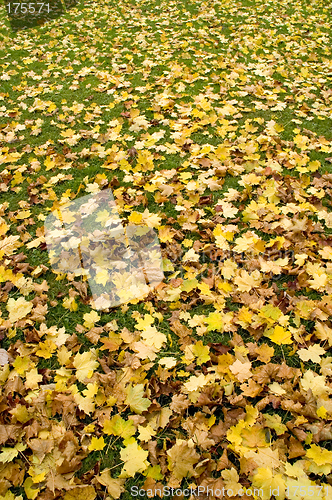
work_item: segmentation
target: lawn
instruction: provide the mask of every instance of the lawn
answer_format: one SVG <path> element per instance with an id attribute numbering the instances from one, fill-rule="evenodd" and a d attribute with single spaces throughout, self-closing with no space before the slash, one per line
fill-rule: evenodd
<path id="1" fill-rule="evenodd" d="M 155 497 L 302 500 L 332 498 L 332 212 L 332 66 L 331 7 L 324 0 L 181 0 L 99 0 L 80 2 L 55 19 L 13 31 L 4 4 L 0 13 L 0 429 L 0 500 L 105 500 Z M 106 310 L 95 310 L 87 277 L 73 272 L 59 273 L 50 264 L 44 225 L 47 216 L 63 204 L 110 189 L 124 224 L 145 225 L 158 235 L 163 259 L 164 280 L 146 296 Z"/>

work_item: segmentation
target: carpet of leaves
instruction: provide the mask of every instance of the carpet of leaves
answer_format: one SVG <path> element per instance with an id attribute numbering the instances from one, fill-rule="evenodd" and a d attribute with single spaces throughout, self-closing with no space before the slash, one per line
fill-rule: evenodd
<path id="1" fill-rule="evenodd" d="M 165 485 L 175 488 L 212 488 L 217 497 L 249 500 L 255 487 L 263 492 L 259 498 L 270 498 L 298 500 L 331 498 L 332 470 L 332 245 L 331 102 L 332 98 L 331 7 L 322 0 L 132 1 L 87 1 L 50 23 L 12 33 L 3 6 L 0 17 L 1 79 L 0 98 L 0 333 L 0 499 L 77 500 L 132 498 L 131 487 L 138 486 L 152 496 Z M 106 312 L 91 309 L 89 287 L 83 277 L 55 274 L 49 264 L 43 222 L 57 203 L 111 187 L 123 221 L 133 224 L 145 223 L 159 234 L 166 278 L 149 296 Z"/>

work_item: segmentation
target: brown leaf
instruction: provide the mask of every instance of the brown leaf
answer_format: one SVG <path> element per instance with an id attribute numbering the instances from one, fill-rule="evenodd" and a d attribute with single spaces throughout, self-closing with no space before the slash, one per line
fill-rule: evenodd
<path id="1" fill-rule="evenodd" d="M 93 500 L 95 499 L 97 495 L 95 490 L 93 486 L 89 485 L 81 485 L 83 486 L 78 486 L 66 492 L 64 496 L 64 500 Z"/>
<path id="2" fill-rule="evenodd" d="M 199 205 L 208 205 L 212 203 L 213 199 L 212 194 L 205 196 L 201 196 L 199 200 Z"/>
<path id="3" fill-rule="evenodd" d="M 10 424 L 4 425 L 5 424 L 0 424 L 0 444 L 4 444 L 8 439 L 11 439 L 15 441 L 17 440 L 17 438 L 22 430 L 20 425 L 14 425 Z"/>
<path id="4" fill-rule="evenodd" d="M 289 445 L 289 451 L 288 455 L 289 459 L 295 458 L 306 455 L 306 452 L 301 443 L 293 436 L 292 435 L 289 439 L 288 447 Z"/>
<path id="5" fill-rule="evenodd" d="M 194 470 L 193 465 L 197 463 L 200 457 L 194 448 L 188 446 L 187 442 L 181 442 L 183 443 L 176 444 L 170 449 L 167 451 L 169 467 L 173 474 L 175 478 L 180 480 L 185 477 L 189 475 L 189 477 L 194 474 Z"/>

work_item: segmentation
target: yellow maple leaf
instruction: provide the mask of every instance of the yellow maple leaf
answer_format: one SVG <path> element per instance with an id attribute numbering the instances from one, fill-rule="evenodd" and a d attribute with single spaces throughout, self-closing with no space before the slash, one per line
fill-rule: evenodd
<path id="1" fill-rule="evenodd" d="M 67 224 L 70 224 L 71 222 L 75 222 L 77 218 L 77 215 L 69 210 L 71 209 L 67 207 L 65 209 L 59 210 L 57 212 L 61 221 Z"/>
<path id="2" fill-rule="evenodd" d="M 125 443 L 128 439 L 134 435 L 136 431 L 132 420 L 124 420 L 119 414 L 112 416 L 111 420 L 106 419 L 103 423 L 103 433 L 110 435 L 121 436 L 124 440 Z"/>
<path id="3" fill-rule="evenodd" d="M 286 330 L 282 327 L 279 325 L 277 325 L 272 332 L 269 329 L 265 334 L 266 336 L 275 343 L 279 345 L 290 344 L 292 344 L 292 336 L 290 331 Z"/>
<path id="4" fill-rule="evenodd" d="M 250 459 L 254 461 L 257 465 L 257 467 L 268 467 L 272 469 L 276 469 L 281 466 L 281 462 L 279 459 L 279 453 L 278 449 L 274 450 L 268 447 L 255 448 L 257 450 L 249 449 L 243 453 L 246 459 Z M 255 497 L 258 498 L 260 497 Z"/>
<path id="5" fill-rule="evenodd" d="M 95 183 L 87 183 L 86 186 L 86 192 L 93 194 L 97 194 L 100 190 L 100 185 L 99 187 L 98 183 L 94 182 Z M 69 140 L 65 141 L 68 143 L 69 143 Z"/>
<path id="6" fill-rule="evenodd" d="M 135 386 L 130 385 L 126 387 L 127 396 L 124 403 L 130 405 L 130 409 L 136 413 L 140 414 L 148 409 L 152 402 L 148 399 L 143 397 L 144 391 L 144 384 L 138 384 Z"/>
<path id="7" fill-rule="evenodd" d="M 142 472 L 147 468 L 149 464 L 147 460 L 149 452 L 142 449 L 138 444 L 134 438 L 131 438 L 131 442 L 124 448 L 121 449 L 120 454 L 120 459 L 124 462 L 124 466 L 119 477 L 122 478 L 130 477 L 134 477 L 136 473 Z"/>
<path id="8" fill-rule="evenodd" d="M 317 416 L 320 418 L 325 419 L 328 413 L 324 406 L 320 406 L 316 411 Z"/>
<path id="9" fill-rule="evenodd" d="M 330 394 L 332 391 L 326 384 L 326 377 L 322 375 L 318 375 L 311 370 L 307 370 L 304 374 L 300 382 L 302 388 L 306 393 L 310 388 L 314 396 L 317 397 L 321 396 L 325 394 Z"/>
<path id="10" fill-rule="evenodd" d="M 164 357 L 160 359 L 159 359 L 158 363 L 168 369 L 170 369 L 176 366 L 177 362 L 177 359 L 173 357 L 171 357 L 167 356 L 169 357 Z"/>
<path id="11" fill-rule="evenodd" d="M 97 211 L 96 222 L 100 222 L 102 226 L 105 226 L 105 224 L 111 217 L 111 215 L 109 211 L 105 209 L 103 210 L 98 212 Z"/>
<path id="12" fill-rule="evenodd" d="M 234 279 L 234 283 L 236 284 L 239 291 L 242 292 L 249 292 L 251 289 L 259 286 L 262 280 L 262 278 L 261 273 L 257 270 L 253 271 L 250 275 L 246 270 L 241 270 L 239 275 Z"/>
<path id="13" fill-rule="evenodd" d="M 193 346 L 189 345 L 185 347 L 185 355 L 182 357 L 182 361 L 188 365 L 190 365 L 195 359 L 195 355 L 193 354 L 192 347 Z"/>
<path id="14" fill-rule="evenodd" d="M 202 295 L 205 295 L 212 296 L 212 293 L 210 287 L 207 283 L 200 283 L 198 286 L 202 293 Z"/>
<path id="15" fill-rule="evenodd" d="M 152 326 L 145 328 L 141 334 L 141 336 L 145 344 L 149 346 L 154 347 L 158 350 L 160 350 L 160 349 L 165 342 L 167 342 L 167 338 L 165 334 L 161 332 L 158 331 L 156 327 Z"/>
<path id="16" fill-rule="evenodd" d="M 7 153 L 9 154 L 4 154 L 1 158 L 1 163 L 12 163 L 17 161 L 24 153 Z"/>
<path id="17" fill-rule="evenodd" d="M 13 417 L 13 422 L 18 421 L 22 423 L 24 423 L 31 419 L 31 411 L 29 412 L 27 408 L 24 405 L 18 404 L 13 409 L 9 411 Z"/>
<path id="18" fill-rule="evenodd" d="M 103 437 L 98 438 L 94 436 L 93 436 L 90 444 L 87 448 L 91 451 L 98 451 L 103 450 L 106 444 Z"/>
<path id="19" fill-rule="evenodd" d="M 329 488 L 325 490 L 326 484 L 321 484 L 321 486 L 317 485 L 317 482 L 309 479 L 306 474 L 302 470 L 302 475 L 296 471 L 297 478 L 295 479 L 292 477 L 286 477 L 286 483 L 287 491 L 291 492 L 297 492 L 293 497 L 288 497 L 297 500 L 309 500 L 310 498 L 314 498 L 314 500 L 328 500 L 330 495 L 325 495 Z M 299 460 L 296 464 L 299 464 Z M 302 493 L 306 492 L 306 494 Z M 312 495 L 312 491 L 314 494 Z"/>
<path id="20" fill-rule="evenodd" d="M 208 384 L 213 378 L 213 376 L 209 375 L 204 375 L 203 373 L 198 376 L 193 375 L 189 378 L 188 382 L 187 382 L 183 384 L 184 390 L 183 392 L 188 393 L 195 391 L 204 386 Z"/>
<path id="21" fill-rule="evenodd" d="M 254 449 L 269 446 L 269 444 L 266 440 L 266 433 L 264 429 L 258 425 L 253 425 L 252 427 L 245 429 L 241 432 L 242 441 L 242 445 L 246 447 Z"/>
<path id="22" fill-rule="evenodd" d="M 238 209 L 231 203 L 225 201 L 221 201 L 221 202 L 217 204 L 220 205 L 222 208 L 222 213 L 224 217 L 229 218 L 234 218 L 238 211 Z"/>
<path id="23" fill-rule="evenodd" d="M 222 319 L 223 317 L 221 313 L 215 312 L 214 313 L 210 313 L 208 317 L 204 320 L 208 326 L 207 327 L 207 331 L 211 331 L 215 330 L 223 332 L 223 323 Z"/>
<path id="24" fill-rule="evenodd" d="M 323 340 L 327 340 L 330 347 L 332 346 L 332 328 L 331 328 L 325 323 L 319 322 L 321 321 L 316 321 L 315 326 L 315 335 L 318 339 Z"/>
<path id="25" fill-rule="evenodd" d="M 142 221 L 142 213 L 136 212 L 134 211 L 129 215 L 128 220 L 131 224 L 140 224 Z"/>
<path id="26" fill-rule="evenodd" d="M 302 361 L 309 361 L 309 360 L 315 363 L 320 363 L 321 361 L 321 356 L 322 356 L 326 353 L 325 349 L 320 346 L 317 344 L 315 344 L 306 349 L 301 349 L 297 351 L 297 353 Z"/>
<path id="27" fill-rule="evenodd" d="M 150 359 L 152 362 L 156 357 L 156 348 L 152 346 L 149 346 L 143 342 L 139 341 L 141 342 L 135 342 L 131 345 L 133 350 L 136 354 L 139 359 Z"/>
<path id="28" fill-rule="evenodd" d="M 200 365 L 210 360 L 209 350 L 209 346 L 204 346 L 201 340 L 194 344 L 191 348 L 191 349 L 196 358 L 196 362 L 199 366 Z"/>
<path id="29" fill-rule="evenodd" d="M 16 300 L 13 298 L 9 298 L 7 304 L 6 308 L 9 313 L 9 321 L 13 323 L 25 317 L 31 312 L 33 305 L 31 302 L 26 301 L 24 297 L 20 297 Z"/>
<path id="30" fill-rule="evenodd" d="M 142 222 L 143 222 L 149 227 L 154 228 L 152 227 L 157 227 L 160 225 L 161 217 L 156 214 L 152 213 L 150 213 L 148 209 L 145 209 L 143 213 L 142 214 Z"/>
<path id="31" fill-rule="evenodd" d="M 233 467 L 229 470 L 222 470 L 221 475 L 224 480 L 227 490 L 232 490 L 236 496 L 236 492 L 238 492 L 242 487 L 240 483 L 239 482 L 239 476 L 236 470 Z"/>
<path id="32" fill-rule="evenodd" d="M 183 256 L 182 258 L 183 262 L 198 262 L 199 260 L 199 253 L 198 255 L 192 247 L 191 249 L 186 252 Z M 205 285 L 204 283 L 203 285 Z"/>
<path id="33" fill-rule="evenodd" d="M 252 318 L 253 314 L 247 307 L 242 307 L 238 314 L 238 321 L 243 327 L 248 325 L 250 322 Z"/>
<path id="34" fill-rule="evenodd" d="M 26 373 L 26 378 L 25 387 L 29 389 L 34 389 L 38 388 L 38 383 L 42 381 L 43 380 L 43 376 L 39 374 L 37 368 L 34 368 L 27 372 Z"/>
<path id="35" fill-rule="evenodd" d="M 79 393 L 75 393 L 74 396 L 74 400 L 80 410 L 84 411 L 88 415 L 95 410 L 95 400 L 93 400 L 89 397 L 84 397 Z"/>
<path id="36" fill-rule="evenodd" d="M 163 243 L 172 241 L 176 232 L 176 230 L 168 226 L 161 226 L 158 231 L 159 236 L 159 240 Z"/>
<path id="37" fill-rule="evenodd" d="M 36 486 L 33 481 L 32 477 L 27 477 L 23 484 L 24 489 L 27 497 L 29 500 L 33 500 L 37 497 L 40 490 L 41 489 L 36 488 Z M 77 498 L 74 500 L 78 500 Z"/>
<path id="38" fill-rule="evenodd" d="M 271 304 L 266 304 L 268 305 L 263 306 L 258 314 L 258 315 L 266 318 L 270 318 L 276 321 L 277 321 L 282 314 L 281 310 L 277 307 L 276 307 Z"/>
<path id="39" fill-rule="evenodd" d="M 231 259 L 226 259 L 222 264 L 221 269 L 220 267 L 220 272 L 224 279 L 228 280 L 234 277 L 235 276 L 235 272 L 237 268 L 237 264 Z"/>
<path id="40" fill-rule="evenodd" d="M 243 235 L 239 237 L 235 240 L 235 246 L 233 249 L 236 253 L 240 253 L 245 252 L 245 251 L 251 249 L 249 248 L 254 248 L 255 244 L 260 240 L 250 232 L 248 231 Z"/>
<path id="41" fill-rule="evenodd" d="M 275 430 L 277 434 L 277 435 L 281 435 L 287 431 L 287 427 L 281 422 L 281 418 L 280 416 L 276 414 L 272 415 L 265 413 L 267 414 L 263 414 L 265 421 L 265 425 L 270 428 Z"/>
<path id="42" fill-rule="evenodd" d="M 149 466 L 147 470 L 145 472 L 146 477 L 151 478 L 156 480 L 160 480 L 164 478 L 164 476 L 161 472 L 161 468 L 160 465 L 156 465 L 154 466 Z"/>
<path id="43" fill-rule="evenodd" d="M 32 477 L 34 483 L 37 483 L 35 484 L 42 482 L 45 478 L 47 472 L 45 471 L 43 471 L 43 472 Z"/>
<path id="44" fill-rule="evenodd" d="M 313 275 L 313 279 L 307 281 L 310 285 L 310 288 L 312 288 L 316 290 L 323 291 L 327 285 L 328 277 L 326 273 L 317 274 L 319 273 L 314 273 Z"/>
<path id="45" fill-rule="evenodd" d="M 143 320 L 142 318 L 138 318 L 136 325 L 136 328 L 139 330 L 143 330 L 148 327 L 152 325 L 154 322 L 154 318 L 149 314 L 145 314 Z"/>
<path id="46" fill-rule="evenodd" d="M 82 103 L 78 103 L 75 101 L 71 107 L 70 109 L 74 112 L 75 115 L 79 113 L 84 109 L 84 105 Z"/>
<path id="47" fill-rule="evenodd" d="M 74 297 L 68 297 L 64 299 L 63 300 L 63 307 L 67 309 L 68 309 L 73 312 L 77 310 L 78 309 L 78 305 L 76 302 Z"/>
<path id="48" fill-rule="evenodd" d="M 275 490 L 277 494 L 274 495 L 277 500 L 285 500 L 285 483 L 283 479 L 281 474 L 273 474 L 270 468 L 259 467 L 253 477 L 252 486 L 260 490 L 260 497 L 264 500 L 269 500 L 271 497 L 270 491 Z"/>
<path id="49" fill-rule="evenodd" d="M 250 361 L 242 363 L 241 361 L 237 359 L 233 364 L 229 366 L 229 368 L 236 378 L 241 382 L 248 379 L 248 378 L 252 377 L 252 374 L 250 370 L 252 365 Z"/>
<path id="50" fill-rule="evenodd" d="M 139 436 L 138 436 L 140 441 L 144 441 L 147 442 L 151 441 L 152 436 L 155 436 L 156 434 L 156 430 L 155 430 L 150 426 L 152 425 L 148 425 L 144 427 L 142 426 L 138 426 Z"/>
<path id="51" fill-rule="evenodd" d="M 95 311 L 91 311 L 90 313 L 85 313 L 83 316 L 84 322 L 83 324 L 86 328 L 91 329 L 95 324 L 97 322 L 101 319 L 100 318 L 99 314 Z"/>
<path id="52" fill-rule="evenodd" d="M 24 373 L 30 369 L 35 366 L 34 364 L 28 356 L 20 357 L 22 356 L 17 356 L 13 364 L 14 367 L 16 371 L 19 375 L 23 375 Z"/>
<path id="53" fill-rule="evenodd" d="M 2 217 L 0 217 L 0 236 L 4 236 L 4 234 L 6 234 L 9 229 L 9 227 L 6 223 Z"/>
<path id="54" fill-rule="evenodd" d="M 82 391 L 85 397 L 91 398 L 91 399 L 97 394 L 98 390 L 98 386 L 96 382 L 87 384 L 87 389 L 86 389 Z"/>
<path id="55" fill-rule="evenodd" d="M 268 386 L 271 392 L 275 393 L 273 394 L 281 395 L 286 394 L 286 390 L 277 382 L 274 382 Z"/>
<path id="56" fill-rule="evenodd" d="M 297 147 L 303 150 L 307 149 L 308 137 L 297 134 L 294 138 L 293 140 Z"/>
<path id="57" fill-rule="evenodd" d="M 99 475 L 101 476 L 97 476 L 97 481 L 104 486 L 106 486 L 108 494 L 114 499 L 116 499 L 116 500 L 120 498 L 121 494 L 125 492 L 125 488 L 123 487 L 125 480 L 126 479 L 116 478 L 112 478 L 110 474 L 109 470 L 103 470 L 103 472 Z"/>
<path id="58" fill-rule="evenodd" d="M 0 462 L 3 463 L 11 462 L 19 453 L 19 451 L 23 451 L 25 450 L 27 446 L 22 444 L 23 443 L 19 443 L 14 446 L 15 447 L 5 448 L 6 447 L 1 448 L 0 458 Z"/>
<path id="59" fill-rule="evenodd" d="M 63 137 L 68 138 L 72 137 L 75 133 L 75 131 L 74 130 L 69 128 L 69 129 L 62 131 L 61 134 Z"/>
<path id="60" fill-rule="evenodd" d="M 188 280 L 184 280 L 181 286 L 181 291 L 184 291 L 188 293 L 198 286 L 199 283 L 197 279 L 195 278 Z"/>
<path id="61" fill-rule="evenodd" d="M 46 160 L 44 162 L 45 168 L 46 166 L 46 171 L 48 171 L 54 168 L 56 164 L 55 161 L 52 160 L 50 156 L 47 156 Z"/>
<path id="62" fill-rule="evenodd" d="M 36 355 L 45 359 L 47 359 L 51 358 L 53 354 L 56 350 L 57 349 L 57 345 L 51 340 L 46 340 L 43 342 L 39 342 L 39 348 L 36 352 Z"/>
<path id="63" fill-rule="evenodd" d="M 306 453 L 306 457 L 310 458 L 311 459 L 319 466 L 332 463 L 332 452 L 321 447 L 315 444 L 314 443 Z"/>
<path id="64" fill-rule="evenodd" d="M 47 111 L 49 113 L 51 113 L 57 109 L 57 107 L 55 103 L 51 102 L 51 103 L 48 108 Z"/>
<path id="65" fill-rule="evenodd" d="M 91 378 L 95 369 L 97 368 L 98 364 L 96 360 L 97 355 L 95 349 L 91 349 L 91 350 L 87 352 L 81 353 L 83 354 L 77 353 L 74 359 L 73 364 L 76 369 L 76 376 L 79 381 L 83 383 L 86 378 Z"/>
<path id="66" fill-rule="evenodd" d="M 31 211 L 29 210 L 20 210 L 16 215 L 16 219 L 20 220 L 25 219 L 31 216 Z"/>

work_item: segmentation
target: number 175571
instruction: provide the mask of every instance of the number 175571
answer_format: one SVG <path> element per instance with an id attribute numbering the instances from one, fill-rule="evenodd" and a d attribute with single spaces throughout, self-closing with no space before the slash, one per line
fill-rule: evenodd
<path id="1" fill-rule="evenodd" d="M 48 14 L 49 12 L 49 3 L 7 3 L 8 13 L 16 14 L 23 13 L 21 14 L 29 13 L 31 14 L 36 13 L 40 14 L 45 6 L 45 10 Z M 39 11 L 38 9 L 39 6 Z"/>

